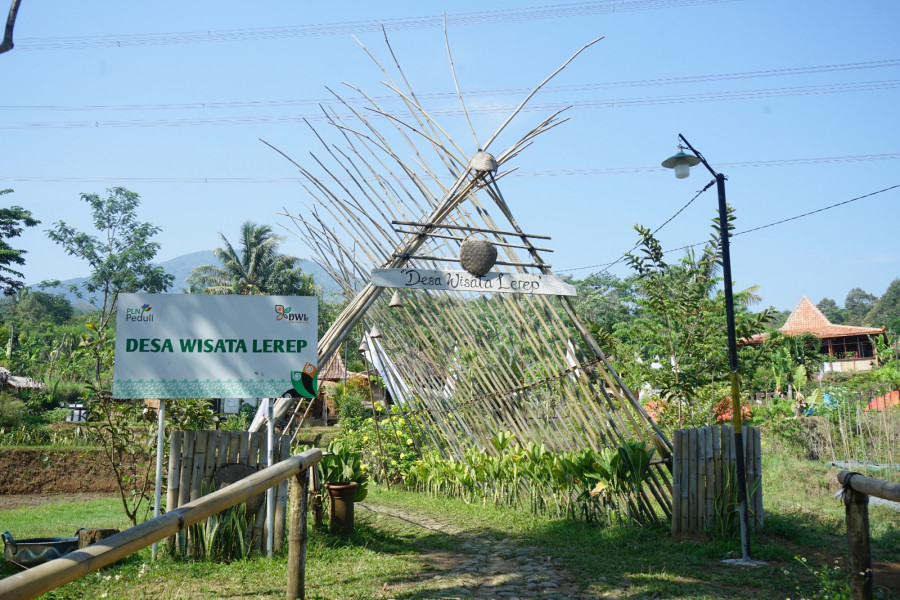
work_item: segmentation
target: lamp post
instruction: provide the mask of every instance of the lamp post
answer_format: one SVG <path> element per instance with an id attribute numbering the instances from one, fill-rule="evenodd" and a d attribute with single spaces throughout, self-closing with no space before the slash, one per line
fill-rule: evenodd
<path id="1" fill-rule="evenodd" d="M 742 561 L 752 561 L 751 556 L 747 499 L 747 491 L 738 369 L 733 296 L 725 186 L 725 176 L 715 171 L 706 160 L 680 133 L 678 138 L 694 155 L 686 154 L 680 143 L 678 153 L 662 162 L 663 167 L 674 169 L 676 177 L 680 179 L 688 177 L 690 167 L 702 163 L 714 177 L 717 185 L 719 219 L 721 238 L 727 333 L 735 447 L 736 470 L 739 502 L 739 513 L 742 553 Z"/>

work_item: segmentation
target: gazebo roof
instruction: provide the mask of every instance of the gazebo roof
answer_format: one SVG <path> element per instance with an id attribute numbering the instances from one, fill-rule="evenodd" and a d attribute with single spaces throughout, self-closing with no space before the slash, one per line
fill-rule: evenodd
<path id="1" fill-rule="evenodd" d="M 831 338 L 864 335 L 884 335 L 884 327 L 864 327 L 833 324 L 812 302 L 807 296 L 803 296 L 795 307 L 785 323 L 779 330 L 786 335 L 796 335 L 806 332 L 820 338 Z"/>

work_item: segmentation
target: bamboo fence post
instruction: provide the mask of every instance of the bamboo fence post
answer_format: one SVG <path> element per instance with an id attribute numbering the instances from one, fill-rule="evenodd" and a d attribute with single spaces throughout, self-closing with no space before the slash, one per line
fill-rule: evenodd
<path id="1" fill-rule="evenodd" d="M 848 541 L 851 597 L 855 600 L 871 600 L 873 592 L 872 585 L 871 554 L 870 546 L 868 508 L 869 500 L 868 495 L 854 490 L 849 485 L 845 484 L 844 491 L 844 499 Z"/>
<path id="2" fill-rule="evenodd" d="M 276 486 L 275 503 L 274 530 L 274 552 L 280 552 L 284 541 L 285 515 L 285 506 L 287 502 L 288 488 L 288 482 L 284 481 Z M 276 441 L 276 448 L 278 451 L 275 458 L 276 463 L 290 457 L 290 436 L 280 436 L 280 442 Z"/>
<path id="3" fill-rule="evenodd" d="M 182 431 L 173 431 L 170 437 L 169 464 L 167 483 L 166 512 L 171 511 L 178 507 L 179 486 L 181 463 L 181 451 Z M 175 537 L 173 536 L 166 540 L 170 550 L 175 547 Z"/>
<path id="4" fill-rule="evenodd" d="M 287 589 L 286 600 L 305 599 L 305 580 L 306 550 L 308 534 L 307 519 L 309 476 L 309 470 L 304 470 L 294 476 L 290 486 L 290 514 Z"/>

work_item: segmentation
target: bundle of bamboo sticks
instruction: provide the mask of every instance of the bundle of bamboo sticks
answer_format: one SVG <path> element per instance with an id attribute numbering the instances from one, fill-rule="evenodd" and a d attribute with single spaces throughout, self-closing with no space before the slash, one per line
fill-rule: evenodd
<path id="1" fill-rule="evenodd" d="M 566 297 L 515 294 L 488 295 L 456 291 L 404 290 L 404 308 L 390 308 L 381 288 L 368 283 L 373 268 L 441 268 L 437 261 L 458 257 L 461 237 L 439 233 L 443 226 L 477 229 L 498 248 L 500 262 L 507 271 L 551 274 L 542 252 L 519 227 L 499 188 L 512 160 L 546 132 L 567 120 L 559 110 L 542 120 L 494 156 L 499 172 L 474 168 L 469 157 L 419 102 L 385 36 L 395 75 L 365 49 L 386 79 L 385 85 L 403 105 L 403 113 L 390 112 L 362 90 L 347 86 L 363 98 L 362 106 L 334 93 L 339 109 L 323 108 L 338 142 L 330 144 L 320 132 L 313 129 L 323 148 L 308 168 L 275 149 L 296 166 L 306 181 L 303 211 L 283 213 L 293 221 L 293 230 L 312 250 L 314 259 L 342 286 L 349 301 L 344 311 L 318 343 L 319 363 L 324 365 L 355 326 L 377 324 L 383 336 L 367 344 L 390 369 L 382 374 L 389 389 L 403 397 L 396 405 L 416 431 L 447 457 L 461 457 L 470 444 L 492 452 L 490 437 L 498 430 L 511 430 L 522 445 L 534 440 L 553 450 L 614 447 L 632 437 L 671 449 L 671 445 L 609 363 Z M 647 487 L 629 511 L 652 520 L 669 518 L 671 485 L 668 472 L 656 466 Z M 473 152 L 489 152 L 531 97 L 594 41 L 579 50 L 529 94 L 495 133 L 482 143 L 468 118 L 447 42 L 449 66 L 474 143 Z M 391 224 L 398 221 L 418 224 L 402 230 Z"/>

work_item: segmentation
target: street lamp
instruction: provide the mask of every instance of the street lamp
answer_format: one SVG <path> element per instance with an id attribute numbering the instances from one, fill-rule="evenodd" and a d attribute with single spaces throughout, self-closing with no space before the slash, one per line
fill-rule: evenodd
<path id="1" fill-rule="evenodd" d="M 676 177 L 680 179 L 688 177 L 690 167 L 702 163 L 714 177 L 717 185 L 719 218 L 721 239 L 728 345 L 735 448 L 736 469 L 739 503 L 739 511 L 742 552 L 742 561 L 751 561 L 746 479 L 738 366 L 729 242 L 729 237 L 725 188 L 725 176 L 715 171 L 706 160 L 680 133 L 679 138 L 683 145 L 679 144 L 679 152 L 661 163 L 663 167 L 674 169 Z M 693 155 L 684 153 L 684 145 L 691 151 Z"/>

